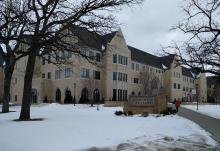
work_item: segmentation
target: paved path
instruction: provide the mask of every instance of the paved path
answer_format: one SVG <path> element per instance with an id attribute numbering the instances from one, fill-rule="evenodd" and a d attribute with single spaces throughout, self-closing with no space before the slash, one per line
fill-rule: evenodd
<path id="1" fill-rule="evenodd" d="M 220 143 L 220 119 L 216 119 L 199 113 L 185 108 L 183 107 L 182 106 L 179 110 L 178 116 L 179 115 L 192 121 L 198 124 L 207 131 L 212 134 L 212 138 L 218 142 Z"/>

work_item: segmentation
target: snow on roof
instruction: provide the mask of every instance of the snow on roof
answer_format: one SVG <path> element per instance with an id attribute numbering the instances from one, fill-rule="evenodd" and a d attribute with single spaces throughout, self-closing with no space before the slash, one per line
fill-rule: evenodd
<path id="1" fill-rule="evenodd" d="M 166 70 L 167 69 L 169 68 L 163 64 L 162 63 L 162 68 Z"/>

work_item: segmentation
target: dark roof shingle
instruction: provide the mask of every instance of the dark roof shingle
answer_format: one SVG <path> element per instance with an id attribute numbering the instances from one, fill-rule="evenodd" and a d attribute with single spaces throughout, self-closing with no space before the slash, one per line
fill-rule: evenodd
<path id="1" fill-rule="evenodd" d="M 150 65 L 154 67 L 161 68 L 161 69 L 163 68 L 160 60 L 160 57 L 158 57 L 154 55 L 148 53 L 138 49 L 131 46 L 128 46 L 128 47 L 131 52 L 131 59 L 133 60 L 141 63 Z"/>
<path id="2" fill-rule="evenodd" d="M 79 44 L 83 44 L 87 46 L 95 48 L 99 50 L 101 50 L 103 45 L 105 45 L 105 41 L 103 40 L 102 36 L 83 27 L 80 27 L 73 25 L 72 26 L 70 29 L 74 35 L 78 37 L 79 41 Z"/>
<path id="3" fill-rule="evenodd" d="M 102 36 L 104 41 L 107 42 L 111 42 L 111 41 L 117 32 L 117 31 L 110 33 Z"/>

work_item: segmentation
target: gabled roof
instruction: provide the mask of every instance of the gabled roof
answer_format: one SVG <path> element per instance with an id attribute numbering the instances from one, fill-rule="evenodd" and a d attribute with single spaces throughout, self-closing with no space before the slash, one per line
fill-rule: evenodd
<path id="1" fill-rule="evenodd" d="M 170 66 L 174 59 L 175 55 L 171 54 L 167 56 L 160 57 L 161 59 L 161 63 L 167 67 L 169 70 L 170 68 Z"/>
<path id="2" fill-rule="evenodd" d="M 182 75 L 193 78 L 193 76 L 190 69 L 185 67 L 182 67 Z"/>
<path id="3" fill-rule="evenodd" d="M 131 52 L 131 59 L 138 62 L 145 64 L 151 65 L 151 66 L 163 69 L 161 62 L 160 57 L 158 57 L 154 55 L 148 53 L 138 49 L 131 46 L 128 46 L 128 47 Z"/>
<path id="4" fill-rule="evenodd" d="M 188 77 L 195 78 L 196 75 L 196 78 L 199 74 L 200 73 L 195 70 L 188 68 L 182 66 L 182 73 L 183 75 Z"/>
<path id="5" fill-rule="evenodd" d="M 111 42 L 111 41 L 117 32 L 117 31 L 110 33 L 102 36 L 104 41 L 107 42 Z"/>
<path id="6" fill-rule="evenodd" d="M 77 25 L 72 25 L 70 28 L 70 29 L 74 35 L 78 37 L 79 41 L 79 44 L 83 45 L 83 44 L 87 46 L 95 48 L 99 50 L 102 50 L 102 48 L 104 45 L 105 47 L 107 43 L 111 41 L 117 32 L 118 31 L 115 31 L 111 33 L 104 35 L 99 35 L 98 33 L 91 31 L 90 31 L 87 29 L 83 27 L 75 26 Z"/>
<path id="7" fill-rule="evenodd" d="M 102 36 L 94 32 L 90 31 L 87 29 L 86 28 L 73 25 L 72 26 L 70 29 L 74 35 L 78 37 L 79 43 L 79 44 L 84 45 L 95 48 L 98 50 L 102 50 L 102 46 L 105 45 L 105 41 L 103 40 Z"/>

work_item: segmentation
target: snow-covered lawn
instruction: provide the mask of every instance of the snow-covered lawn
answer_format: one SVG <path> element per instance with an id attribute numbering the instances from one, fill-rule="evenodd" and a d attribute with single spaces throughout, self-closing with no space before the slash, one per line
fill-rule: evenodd
<path id="1" fill-rule="evenodd" d="M 193 110 L 193 111 L 199 112 L 206 115 L 219 119 L 220 119 L 220 105 L 199 105 L 198 110 L 198 111 L 197 110 L 197 106 L 195 105 L 184 105 L 183 107 Z"/>
<path id="2" fill-rule="evenodd" d="M 12 120 L 19 118 L 19 113 L 20 107 L 12 107 L 11 110 L 17 111 L 6 114 L 0 114 L 0 151 L 71 151 L 87 149 L 94 146 L 99 147 L 109 147 L 113 149 L 115 147 L 121 147 L 121 151 L 126 145 L 132 150 L 134 150 L 135 146 L 142 145 L 150 146 L 156 148 L 161 147 L 170 147 L 169 145 L 181 147 L 181 142 L 185 142 L 186 145 L 199 143 L 205 146 L 212 146 L 216 145 L 216 142 L 210 138 L 209 134 L 196 124 L 190 121 L 176 115 L 174 116 L 156 117 L 152 115 L 148 117 L 132 116 L 134 117 L 116 116 L 115 117 L 114 112 L 121 109 L 120 107 L 114 108 L 106 108 L 101 106 L 98 112 L 95 107 L 90 107 L 87 105 L 78 105 L 74 107 L 73 105 L 64 105 L 53 104 L 47 105 L 36 106 L 31 108 L 32 118 L 44 118 L 44 121 L 20 122 L 16 122 Z"/>

